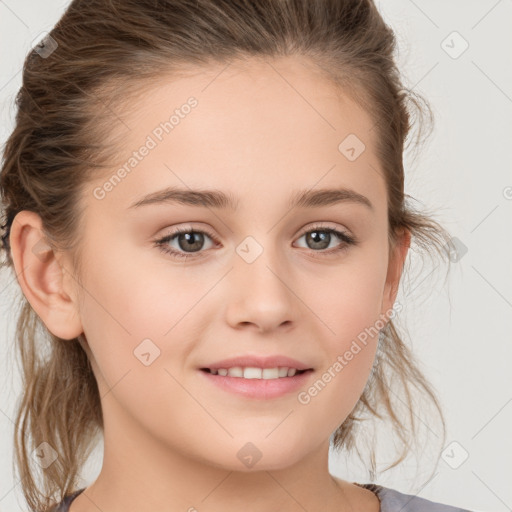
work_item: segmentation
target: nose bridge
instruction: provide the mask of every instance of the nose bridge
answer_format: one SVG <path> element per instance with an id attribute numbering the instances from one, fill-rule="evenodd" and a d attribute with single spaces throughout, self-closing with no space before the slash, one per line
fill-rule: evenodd
<path id="1" fill-rule="evenodd" d="M 237 254 L 234 263 L 234 267 L 230 277 L 230 291 L 231 295 L 228 299 L 228 319 L 232 325 L 240 323 L 253 323 L 266 330 L 274 328 L 283 323 L 294 319 L 296 306 L 290 286 L 285 256 L 281 253 L 282 247 L 271 233 L 258 236 L 248 235 L 235 249 Z"/>
<path id="2" fill-rule="evenodd" d="M 248 235 L 238 245 L 235 249 L 238 257 L 235 260 L 235 273 L 241 281 L 246 284 L 253 283 L 253 289 L 256 290 L 260 287 L 267 288 L 274 288 L 273 292 L 278 292 L 284 285 L 282 280 L 286 281 L 286 270 L 285 255 L 281 253 L 283 246 L 278 240 L 274 240 L 273 232 L 257 235 Z"/>

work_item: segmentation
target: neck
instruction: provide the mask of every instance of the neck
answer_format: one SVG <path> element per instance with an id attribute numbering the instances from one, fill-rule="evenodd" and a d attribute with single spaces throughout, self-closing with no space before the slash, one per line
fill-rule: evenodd
<path id="1" fill-rule="evenodd" d="M 110 419 L 120 416 L 105 414 L 104 419 L 104 449 L 102 469 L 97 479 L 71 503 L 70 512 L 83 512 L 95 510 L 107 510 L 111 512 L 194 512 L 201 510 L 212 512 L 258 512 L 278 509 L 282 512 L 295 512 L 307 510 L 321 510 L 325 512 L 347 512 L 352 510 L 346 487 L 328 472 L 328 458 L 329 444 L 327 440 L 296 463 L 284 468 L 265 469 L 264 456 L 251 468 L 245 471 L 237 471 L 212 465 L 209 461 L 191 458 L 186 447 L 169 447 L 132 422 L 125 422 L 122 427 L 111 424 Z"/>

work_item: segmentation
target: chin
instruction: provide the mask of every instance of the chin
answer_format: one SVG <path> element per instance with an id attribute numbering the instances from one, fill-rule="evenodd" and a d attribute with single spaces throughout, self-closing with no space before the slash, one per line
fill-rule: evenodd
<path id="1" fill-rule="evenodd" d="M 209 465 L 226 470 L 247 473 L 262 471 L 274 471 L 283 470 L 293 465 L 306 455 L 297 449 L 295 444 L 284 447 L 282 442 L 276 443 L 260 441 L 256 440 L 255 442 L 247 441 L 233 443 L 230 447 L 226 447 L 216 458 L 214 453 L 207 454 L 213 458 L 203 460 Z M 234 455 L 226 457 L 230 452 Z M 233 448 L 234 443 L 237 447 Z M 251 437 L 247 435 L 246 439 Z"/>

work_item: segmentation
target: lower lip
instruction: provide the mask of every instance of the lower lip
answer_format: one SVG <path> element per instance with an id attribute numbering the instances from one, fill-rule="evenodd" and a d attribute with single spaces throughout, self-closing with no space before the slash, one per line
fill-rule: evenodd
<path id="1" fill-rule="evenodd" d="M 241 395 L 247 398 L 262 399 L 264 400 L 279 397 L 295 391 L 305 384 L 313 370 L 308 370 L 300 374 L 297 374 L 292 377 L 286 377 L 275 379 L 247 379 L 240 377 L 234 377 L 215 375 L 205 371 L 199 370 L 210 382 L 227 391 Z"/>

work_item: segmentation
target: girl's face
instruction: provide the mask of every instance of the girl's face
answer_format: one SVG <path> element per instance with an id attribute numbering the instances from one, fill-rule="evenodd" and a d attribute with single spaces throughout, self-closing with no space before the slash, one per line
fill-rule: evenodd
<path id="1" fill-rule="evenodd" d="M 385 182 L 375 152 L 375 126 L 368 114 L 338 92 L 303 59 L 286 59 L 198 69 L 190 76 L 153 83 L 128 113 L 116 112 L 121 122 L 111 130 L 125 133 L 119 165 L 91 184 L 84 195 L 86 229 L 81 234 L 84 268 L 82 279 L 84 289 L 77 310 L 102 399 L 106 444 L 113 451 L 172 453 L 231 470 L 280 469 L 297 462 L 320 448 L 355 406 L 369 377 L 377 346 L 377 333 L 390 313 L 407 248 L 389 253 Z M 261 358 L 280 356 L 294 359 L 310 370 L 297 377 L 260 381 L 205 373 L 219 361 L 241 356 Z M 268 362 L 271 367 L 289 366 L 281 362 Z M 241 389 L 221 386 L 229 380 Z M 193 233 L 173 236 L 178 229 Z M 210 191 L 204 198 L 192 193 Z"/>

